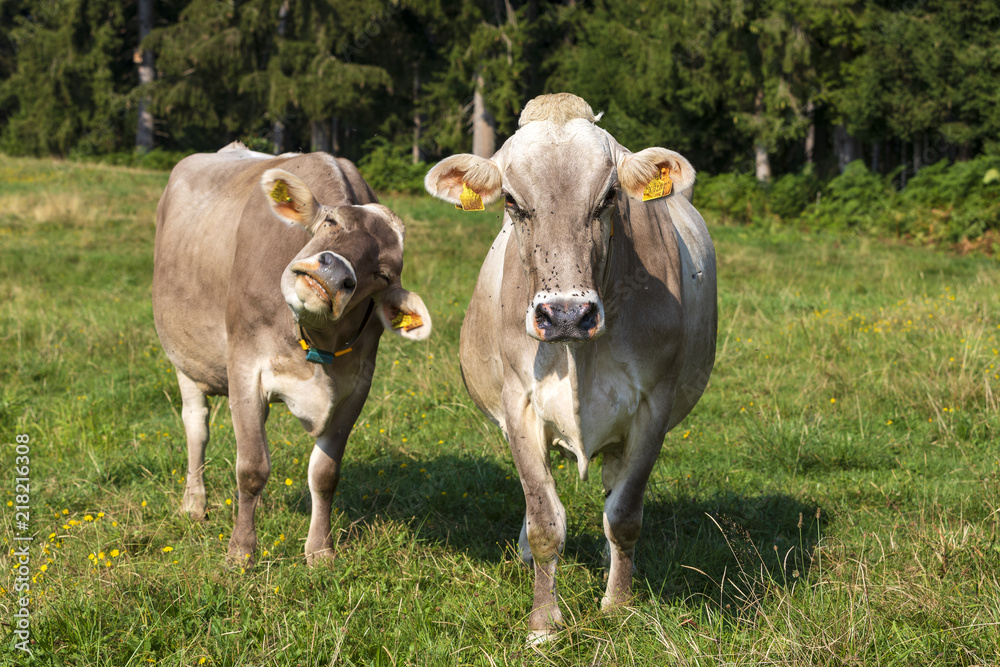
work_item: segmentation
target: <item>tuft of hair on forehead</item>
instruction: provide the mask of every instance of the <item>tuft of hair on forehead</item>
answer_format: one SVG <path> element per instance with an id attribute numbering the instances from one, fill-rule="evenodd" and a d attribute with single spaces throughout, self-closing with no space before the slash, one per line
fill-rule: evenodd
<path id="1" fill-rule="evenodd" d="M 570 93 L 557 93 L 539 96 L 529 101 L 525 106 L 519 118 L 518 126 L 522 127 L 531 122 L 535 121 L 546 120 L 560 126 L 574 119 L 580 118 L 593 123 L 599 120 L 604 112 L 595 115 L 589 104 L 581 98 Z"/>

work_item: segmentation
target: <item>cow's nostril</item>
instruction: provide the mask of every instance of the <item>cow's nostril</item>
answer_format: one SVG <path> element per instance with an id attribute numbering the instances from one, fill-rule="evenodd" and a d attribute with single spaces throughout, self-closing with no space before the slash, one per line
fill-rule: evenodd
<path id="1" fill-rule="evenodd" d="M 333 263 L 334 259 L 334 255 L 329 252 L 322 252 L 318 257 L 318 261 L 320 265 L 324 266 L 328 266 Z"/>
<path id="2" fill-rule="evenodd" d="M 593 328 L 598 324 L 599 314 L 599 310 L 596 303 L 589 302 L 579 322 L 580 328 L 588 331 Z"/>
<path id="3" fill-rule="evenodd" d="M 543 303 L 537 305 L 535 311 L 535 318 L 536 326 L 541 330 L 545 330 L 551 328 L 553 324 L 550 309 L 547 304 Z"/>
<path id="4" fill-rule="evenodd" d="M 356 281 L 349 277 L 344 279 L 342 284 L 342 288 L 348 290 L 353 290 L 356 286 Z"/>

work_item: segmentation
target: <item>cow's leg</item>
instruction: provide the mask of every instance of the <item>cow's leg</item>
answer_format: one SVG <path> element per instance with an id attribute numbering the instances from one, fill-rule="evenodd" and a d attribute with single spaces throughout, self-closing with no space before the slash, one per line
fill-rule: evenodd
<path id="1" fill-rule="evenodd" d="M 649 401 L 640 408 L 623 449 L 607 452 L 603 456 L 602 479 L 606 496 L 603 522 L 610 553 L 610 564 L 606 592 L 602 602 L 602 611 L 625 604 L 630 600 L 636 543 L 640 534 L 643 516 L 643 498 L 648 479 L 663 443 L 671 401 L 666 401 L 665 409 L 650 411 Z"/>
<path id="2" fill-rule="evenodd" d="M 521 481 L 526 503 L 526 517 L 522 533 L 529 547 L 535 574 L 532 611 L 529 617 L 530 641 L 544 641 L 563 621 L 557 598 L 555 577 L 558 559 L 564 545 L 566 536 L 565 510 L 558 497 L 551 471 L 547 447 L 541 427 L 530 405 L 526 403 L 523 393 L 517 391 L 505 392 L 504 407 L 508 438 L 513 456 Z"/>
<path id="3" fill-rule="evenodd" d="M 230 388 L 244 386 L 249 390 L 231 391 L 230 406 L 237 445 L 236 475 L 239 493 L 238 510 L 233 533 L 229 545 L 227 559 L 231 565 L 249 568 L 254 564 L 257 539 L 255 524 L 255 511 L 270 473 L 271 464 L 265 429 L 267 414 L 267 403 L 256 382 L 230 382 Z"/>
<path id="4" fill-rule="evenodd" d="M 320 559 L 332 557 L 334 553 L 331 535 L 331 515 L 333 498 L 340 478 L 341 463 L 349 436 L 362 410 L 368 395 L 375 364 L 375 352 L 359 366 L 352 393 L 337 408 L 323 432 L 317 439 L 309 461 L 308 477 L 312 506 L 310 525 L 305 547 L 306 561 L 312 566 Z"/>
<path id="5" fill-rule="evenodd" d="M 182 500 L 181 511 L 189 514 L 192 518 L 200 520 L 205 518 L 206 508 L 206 494 L 203 477 L 205 461 L 205 453 L 209 435 L 208 421 L 209 417 L 208 398 L 195 382 L 178 369 L 176 373 L 182 400 L 182 418 L 186 436 L 188 459 L 185 493 Z"/>

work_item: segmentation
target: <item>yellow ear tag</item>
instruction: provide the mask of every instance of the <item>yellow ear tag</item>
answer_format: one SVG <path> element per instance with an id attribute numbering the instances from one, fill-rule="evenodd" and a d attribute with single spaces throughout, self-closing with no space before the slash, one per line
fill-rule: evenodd
<path id="1" fill-rule="evenodd" d="M 466 211 L 484 211 L 484 205 L 481 196 L 463 183 L 463 190 L 460 196 L 461 205 L 456 205 L 456 208 Z"/>
<path id="2" fill-rule="evenodd" d="M 660 168 L 660 178 L 655 178 L 644 188 L 643 193 L 642 200 L 647 201 L 657 199 L 669 195 L 672 191 L 672 180 L 669 175 L 668 168 Z"/>
<path id="3" fill-rule="evenodd" d="M 422 319 L 417 313 L 405 313 L 401 310 L 391 322 L 391 324 L 393 329 L 404 329 L 408 331 L 422 326 Z"/>
<path id="4" fill-rule="evenodd" d="M 288 190 L 287 183 L 282 180 L 276 180 L 273 188 L 270 193 L 270 197 L 275 201 L 279 203 L 285 203 L 293 201 Z"/>

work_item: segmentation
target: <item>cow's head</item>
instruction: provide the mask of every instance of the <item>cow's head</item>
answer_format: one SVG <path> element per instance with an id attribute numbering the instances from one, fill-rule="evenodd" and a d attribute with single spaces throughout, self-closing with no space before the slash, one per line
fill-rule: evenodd
<path id="1" fill-rule="evenodd" d="M 490 160 L 468 154 L 450 156 L 432 168 L 425 178 L 425 187 L 433 196 L 458 204 L 464 189 L 473 190 L 487 204 L 503 196 L 505 220 L 513 224 L 530 297 L 524 322 L 528 335 L 543 341 L 587 340 L 601 335 L 605 329 L 603 293 L 612 234 L 621 221 L 618 206 L 626 196 L 642 203 L 644 189 L 652 183 L 672 182 L 673 192 L 689 198 L 696 173 L 686 159 L 674 152 L 657 146 L 632 154 L 594 123 L 599 119 L 583 99 L 566 94 L 540 96 L 527 104 L 520 117 L 520 128 Z"/>
<path id="2" fill-rule="evenodd" d="M 272 212 L 286 224 L 300 226 L 311 234 L 312 238 L 285 269 L 281 279 L 281 290 L 297 321 L 307 327 L 322 328 L 338 319 L 357 304 L 364 304 L 370 296 L 376 300 L 378 315 L 386 329 L 412 340 L 424 340 L 430 335 L 431 325 L 429 313 L 420 296 L 402 288 L 400 282 L 403 260 L 404 224 L 391 210 L 380 204 L 329 207 L 319 203 L 308 186 L 297 176 L 281 169 L 270 169 L 261 176 L 260 184 Z"/>

